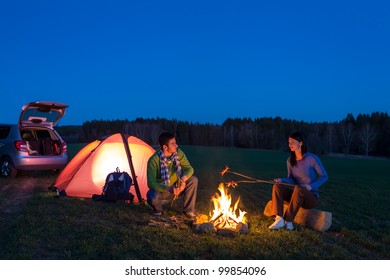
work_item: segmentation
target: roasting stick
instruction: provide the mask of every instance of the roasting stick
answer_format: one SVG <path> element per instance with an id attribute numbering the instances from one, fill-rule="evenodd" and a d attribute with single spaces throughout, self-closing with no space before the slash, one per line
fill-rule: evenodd
<path id="1" fill-rule="evenodd" d="M 243 174 L 232 171 L 230 171 L 228 166 L 226 166 L 225 169 L 220 172 L 222 176 L 226 173 L 228 173 L 236 175 L 250 180 L 246 180 L 232 181 L 227 183 L 227 186 L 235 188 L 236 187 L 238 183 L 260 183 L 273 184 L 277 184 L 291 186 L 297 186 L 297 184 L 285 183 L 281 182 L 279 183 L 274 181 L 268 180 L 264 180 L 253 178 Z"/>

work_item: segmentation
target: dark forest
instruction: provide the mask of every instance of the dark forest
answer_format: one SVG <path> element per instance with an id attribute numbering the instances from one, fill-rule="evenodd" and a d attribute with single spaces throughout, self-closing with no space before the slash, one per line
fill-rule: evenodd
<path id="1" fill-rule="evenodd" d="M 339 154 L 378 157 L 390 157 L 390 119 L 388 113 L 375 112 L 371 114 L 360 114 L 355 117 L 351 114 L 347 115 L 345 119 L 335 122 L 310 123 L 280 118 L 228 118 L 222 124 L 196 123 L 172 119 L 154 118 L 149 119 L 139 118 L 132 120 L 94 120 L 85 122 L 80 126 L 60 126 L 56 128 L 67 143 L 86 143 L 114 133 L 121 132 L 138 137 L 150 145 L 156 145 L 158 136 L 163 131 L 176 132 L 178 145 L 220 146 L 288 151 L 287 136 L 294 131 L 301 131 L 305 137 L 309 150 L 315 153 L 323 155 Z"/>

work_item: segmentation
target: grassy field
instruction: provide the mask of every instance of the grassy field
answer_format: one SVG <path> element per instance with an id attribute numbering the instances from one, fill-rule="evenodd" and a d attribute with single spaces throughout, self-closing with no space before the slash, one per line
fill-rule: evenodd
<path id="1" fill-rule="evenodd" d="M 230 191 L 234 200 L 240 196 L 240 208 L 248 212 L 249 234 L 225 237 L 215 233 L 199 233 L 185 220 L 180 227 L 162 227 L 150 226 L 151 210 L 148 205 L 136 204 L 95 202 L 89 199 L 67 198 L 58 198 L 46 189 L 55 181 L 56 173 L 25 174 L 13 179 L 0 178 L 0 259 L 55 259 L 59 260 L 100 259 L 143 259 L 147 260 L 170 259 L 264 259 L 277 260 L 286 259 L 309 260 L 379 259 L 386 260 L 390 258 L 390 221 L 388 217 L 390 190 L 390 160 L 369 160 L 328 157 L 320 157 L 329 175 L 329 181 L 323 186 L 319 208 L 333 213 L 333 224 L 327 232 L 319 232 L 299 226 L 292 232 L 283 230 L 271 231 L 266 228 L 273 220 L 263 215 L 264 208 L 271 195 L 271 184 L 240 184 Z M 219 172 L 227 165 L 233 170 L 252 177 L 267 180 L 286 175 L 286 160 L 289 154 L 282 152 L 229 148 L 183 146 L 183 150 L 187 153 L 199 179 L 197 212 L 207 214 L 212 210 L 211 196 L 217 192 L 218 183 L 229 178 L 228 174 L 222 178 Z M 81 146 L 70 146 L 71 157 Z M 166 216 L 176 215 L 174 211 L 167 210 Z"/>

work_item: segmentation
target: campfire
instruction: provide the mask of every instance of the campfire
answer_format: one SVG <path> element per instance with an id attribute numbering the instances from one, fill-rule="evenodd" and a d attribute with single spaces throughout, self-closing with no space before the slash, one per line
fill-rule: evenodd
<path id="1" fill-rule="evenodd" d="M 214 210 L 208 215 L 212 218 L 206 218 L 206 221 L 202 218 L 197 222 L 196 227 L 197 230 L 202 232 L 211 231 L 215 231 L 222 235 L 229 236 L 233 235 L 235 233 L 248 233 L 248 227 L 245 215 L 247 213 L 237 208 L 240 200 L 239 197 L 233 206 L 232 201 L 232 197 L 228 192 L 228 188 L 222 183 L 218 186 L 219 193 L 215 193 L 212 199 L 214 206 Z"/>
<path id="2" fill-rule="evenodd" d="M 247 213 L 239 209 L 238 209 L 238 205 L 240 198 L 238 198 L 233 207 L 232 204 L 232 199 L 228 192 L 228 189 L 224 187 L 224 183 L 221 183 L 218 188 L 220 195 L 217 192 L 212 198 L 214 206 L 213 214 L 210 220 L 211 223 L 218 229 L 222 228 L 226 229 L 236 229 L 240 223 L 245 223 L 247 219 L 243 216 Z M 238 211 L 238 216 L 237 213 L 237 209 Z"/>

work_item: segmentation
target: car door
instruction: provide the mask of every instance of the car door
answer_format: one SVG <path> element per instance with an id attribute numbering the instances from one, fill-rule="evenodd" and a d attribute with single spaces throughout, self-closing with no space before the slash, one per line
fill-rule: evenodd
<path id="1" fill-rule="evenodd" d="M 66 108 L 68 108 L 68 105 L 60 103 L 47 101 L 40 101 L 36 102 L 31 102 L 27 104 L 22 107 L 22 111 L 19 118 L 19 126 L 22 127 L 34 125 L 35 126 L 39 125 L 40 126 L 52 129 L 55 124 L 65 115 Z"/>

